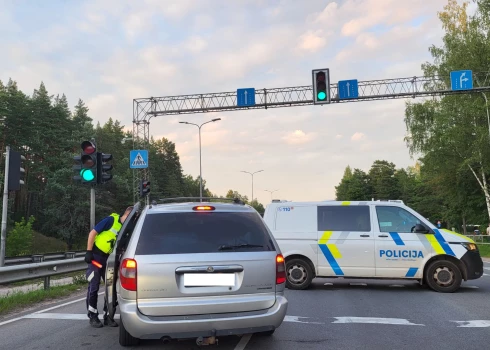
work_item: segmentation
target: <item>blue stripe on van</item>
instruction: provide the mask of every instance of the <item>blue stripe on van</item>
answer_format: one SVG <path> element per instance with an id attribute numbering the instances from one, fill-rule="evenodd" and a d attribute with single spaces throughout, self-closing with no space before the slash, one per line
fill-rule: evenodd
<path id="1" fill-rule="evenodd" d="M 389 233 L 396 244 L 397 245 L 401 246 L 405 245 L 404 241 L 401 239 L 400 235 L 396 232 L 389 232 Z"/>
<path id="2" fill-rule="evenodd" d="M 319 246 L 328 262 L 336 275 L 338 275 L 343 276 L 344 274 L 342 270 L 333 256 L 326 244 L 319 244 Z"/>

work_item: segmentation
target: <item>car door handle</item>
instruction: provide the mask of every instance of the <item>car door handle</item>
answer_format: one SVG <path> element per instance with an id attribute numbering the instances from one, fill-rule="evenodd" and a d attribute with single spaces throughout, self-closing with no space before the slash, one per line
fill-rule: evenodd
<path id="1" fill-rule="evenodd" d="M 377 237 L 388 237 L 388 235 L 380 235 Z"/>
<path id="2" fill-rule="evenodd" d="M 359 236 L 363 237 L 370 237 L 370 235 L 366 234 L 364 234 Z"/>

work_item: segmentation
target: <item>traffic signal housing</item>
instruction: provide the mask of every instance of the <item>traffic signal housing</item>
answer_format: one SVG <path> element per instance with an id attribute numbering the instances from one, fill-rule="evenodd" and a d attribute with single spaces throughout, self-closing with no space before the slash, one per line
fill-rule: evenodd
<path id="1" fill-rule="evenodd" d="M 110 181 L 113 177 L 113 175 L 109 173 L 113 168 L 113 164 L 107 164 L 107 162 L 111 161 L 113 158 L 112 154 L 106 154 L 99 152 L 98 151 L 97 156 L 97 173 L 96 177 L 97 179 L 97 184 L 103 184 Z"/>
<path id="2" fill-rule="evenodd" d="M 316 69 L 312 71 L 313 100 L 313 104 L 329 104 L 331 99 L 330 92 L 330 85 L 329 68 L 325 69 Z"/>
<path id="3" fill-rule="evenodd" d="M 81 145 L 82 150 L 80 158 L 81 164 L 80 176 L 82 183 L 95 184 L 97 183 L 97 151 L 95 143 L 88 141 L 83 141 Z"/>
<path id="4" fill-rule="evenodd" d="M 25 170 L 22 166 L 21 161 L 27 159 L 18 152 L 9 149 L 9 161 L 8 182 L 8 191 L 16 191 L 20 190 L 20 185 L 24 185 L 24 179 Z"/>
<path id="5" fill-rule="evenodd" d="M 141 180 L 139 188 L 139 193 L 142 198 L 146 196 L 150 191 L 150 181 L 145 180 Z"/>

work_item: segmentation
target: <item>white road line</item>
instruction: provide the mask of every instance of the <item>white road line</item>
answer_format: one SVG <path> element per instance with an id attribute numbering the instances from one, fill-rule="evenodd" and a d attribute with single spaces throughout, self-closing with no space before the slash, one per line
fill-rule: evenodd
<path id="1" fill-rule="evenodd" d="M 287 315 L 284 320 L 284 322 L 302 323 L 307 324 L 323 324 L 325 323 L 313 322 L 299 320 L 302 319 L 308 319 L 309 317 L 291 316 Z"/>
<path id="2" fill-rule="evenodd" d="M 324 283 L 324 286 L 333 286 L 333 283 Z"/>
<path id="3" fill-rule="evenodd" d="M 472 320 L 468 321 L 452 321 L 457 323 L 460 325 L 457 327 L 472 327 L 479 328 L 486 327 L 490 327 L 490 320 Z"/>
<path id="4" fill-rule="evenodd" d="M 355 283 L 348 283 L 352 286 L 367 286 L 367 284 L 365 283 L 359 283 L 353 282 Z"/>
<path id="5" fill-rule="evenodd" d="M 235 350 L 244 350 L 245 348 L 252 336 L 252 334 L 247 334 L 243 336 L 242 337 L 239 342 L 234 349 Z"/>
<path id="6" fill-rule="evenodd" d="M 6 321 L 0 323 L 0 326 L 2 326 L 6 324 L 11 323 L 15 321 L 21 320 L 22 318 L 23 317 L 20 317 L 16 318 Z"/>
<path id="7" fill-rule="evenodd" d="M 485 270 L 489 270 L 490 272 L 490 267 L 484 267 Z"/>
<path id="8" fill-rule="evenodd" d="M 461 288 L 476 289 L 480 288 L 477 286 L 462 286 Z"/>
<path id="9" fill-rule="evenodd" d="M 337 320 L 331 323 L 355 323 L 374 324 L 378 324 L 401 325 L 416 325 L 425 326 L 422 324 L 415 324 L 405 319 L 391 318 L 383 318 L 363 317 L 333 317 Z"/>

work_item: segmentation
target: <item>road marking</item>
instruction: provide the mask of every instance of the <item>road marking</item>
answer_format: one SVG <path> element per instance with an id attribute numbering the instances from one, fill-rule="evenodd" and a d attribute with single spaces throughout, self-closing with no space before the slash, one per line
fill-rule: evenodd
<path id="1" fill-rule="evenodd" d="M 478 289 L 480 287 L 476 286 L 462 286 L 462 288 L 474 289 Z"/>
<path id="2" fill-rule="evenodd" d="M 406 286 L 404 285 L 389 285 L 389 287 L 401 287 L 402 288 Z"/>
<path id="3" fill-rule="evenodd" d="M 247 334 L 243 336 L 242 337 L 239 342 L 234 349 L 235 350 L 244 350 L 246 346 L 250 340 L 252 336 L 252 334 Z"/>
<path id="4" fill-rule="evenodd" d="M 367 286 L 367 284 L 365 283 L 359 283 L 353 282 L 355 283 L 348 283 L 352 286 Z"/>
<path id="5" fill-rule="evenodd" d="M 379 324 L 402 325 L 416 325 L 425 326 L 422 324 L 415 324 L 405 319 L 391 318 L 383 318 L 363 317 L 333 317 L 337 320 L 331 323 L 354 323 L 375 324 Z"/>
<path id="6" fill-rule="evenodd" d="M 460 325 L 457 327 L 472 327 L 479 328 L 486 327 L 490 327 L 490 321 L 488 320 L 472 320 L 468 321 L 452 321 L 457 323 Z"/>
<path id="7" fill-rule="evenodd" d="M 490 270 L 490 267 L 484 267 L 485 270 Z"/>
<path id="8" fill-rule="evenodd" d="M 6 324 L 11 323 L 15 321 L 21 320 L 22 318 L 23 317 L 20 317 L 16 318 L 6 321 L 0 323 L 0 326 L 2 326 Z"/>
<path id="9" fill-rule="evenodd" d="M 325 323 L 313 322 L 299 320 L 302 319 L 308 319 L 309 317 L 291 316 L 287 315 L 284 320 L 284 322 L 302 323 L 307 324 L 323 324 Z"/>
<path id="10" fill-rule="evenodd" d="M 333 286 L 333 283 L 324 283 L 324 286 Z"/>

